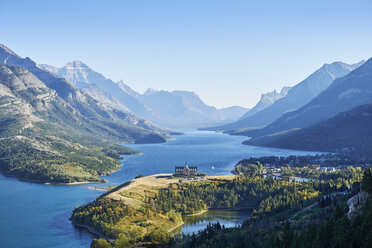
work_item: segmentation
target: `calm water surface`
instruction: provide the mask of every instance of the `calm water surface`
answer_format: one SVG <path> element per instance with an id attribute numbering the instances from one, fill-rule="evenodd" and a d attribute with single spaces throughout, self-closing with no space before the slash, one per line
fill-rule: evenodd
<path id="1" fill-rule="evenodd" d="M 227 228 L 230 227 L 234 227 L 240 225 L 245 220 L 249 219 L 252 212 L 247 209 L 245 210 L 210 210 L 202 215 L 192 216 L 183 216 L 183 220 L 185 224 L 180 228 L 174 231 L 177 232 L 182 232 L 188 234 L 196 233 L 200 230 L 205 228 L 209 223 L 214 223 L 219 222 L 223 226 Z"/>
<path id="2" fill-rule="evenodd" d="M 93 200 L 103 192 L 89 189 L 89 188 L 98 184 L 71 186 L 48 185 L 24 182 L 0 175 L 0 247 L 12 248 L 73 247 L 89 247 L 93 236 L 85 230 L 74 227 L 68 219 L 75 206 L 83 204 Z M 279 156 L 313 154 L 309 152 L 293 151 L 288 150 L 246 146 L 240 144 L 247 138 L 239 136 L 232 136 L 211 132 L 187 131 L 187 135 L 178 136 L 164 144 L 127 145 L 143 154 L 139 155 L 128 156 L 122 161 L 123 165 L 121 170 L 104 178 L 110 182 L 106 184 L 99 184 L 99 186 L 116 185 L 126 182 L 141 174 L 146 175 L 157 173 L 172 173 L 175 165 L 183 165 L 187 161 L 190 165 L 197 166 L 200 172 L 212 175 L 224 175 L 229 174 L 238 160 L 252 156 L 277 155 Z M 241 223 L 245 219 L 249 217 L 248 213 L 225 211 L 209 211 L 205 215 L 185 220 L 186 224 L 181 230 L 186 233 L 193 232 L 205 227 L 208 223 L 218 221 L 228 227 Z"/>

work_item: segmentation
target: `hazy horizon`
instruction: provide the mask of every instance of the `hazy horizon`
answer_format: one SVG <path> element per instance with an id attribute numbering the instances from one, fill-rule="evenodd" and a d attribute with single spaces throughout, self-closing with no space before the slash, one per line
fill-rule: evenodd
<path id="1" fill-rule="evenodd" d="M 262 2 L 234 1 L 190 1 L 181 3 L 172 1 L 147 2 L 135 1 L 88 2 L 65 1 L 61 2 L 40 2 L 18 1 L 16 2 L 0 2 L 5 25 L 0 26 L 2 36 L 1 43 L 7 46 L 23 57 L 29 57 L 39 64 L 47 64 L 60 67 L 74 60 L 81 60 L 94 70 L 115 81 L 122 80 L 135 90 L 142 93 L 149 88 L 160 90 L 184 90 L 196 92 L 205 103 L 219 108 L 232 106 L 253 107 L 259 99 L 261 94 L 297 84 L 325 63 L 340 61 L 351 64 L 367 59 L 372 56 L 372 35 L 369 31 L 372 21 L 368 16 L 372 9 L 372 3 L 368 1 L 351 2 L 347 1 L 314 1 L 306 3 L 291 1 L 266 1 Z"/>

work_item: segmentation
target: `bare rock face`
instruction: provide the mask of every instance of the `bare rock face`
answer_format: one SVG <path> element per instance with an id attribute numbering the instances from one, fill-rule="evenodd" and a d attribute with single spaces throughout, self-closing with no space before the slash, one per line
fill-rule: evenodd
<path id="1" fill-rule="evenodd" d="M 352 197 L 347 201 L 347 203 L 349 207 L 349 211 L 347 215 L 349 219 L 349 220 L 353 220 L 359 213 L 362 207 L 363 207 L 369 196 L 370 195 L 366 192 L 359 192 L 359 193 Z"/>

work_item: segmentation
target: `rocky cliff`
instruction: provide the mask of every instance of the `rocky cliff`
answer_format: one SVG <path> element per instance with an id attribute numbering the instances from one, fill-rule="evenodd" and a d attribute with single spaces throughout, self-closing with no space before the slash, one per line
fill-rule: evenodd
<path id="1" fill-rule="evenodd" d="M 360 211 L 366 202 L 369 196 L 370 195 L 366 192 L 359 192 L 359 193 L 352 197 L 347 201 L 347 203 L 349 207 L 349 211 L 347 215 L 349 219 L 349 220 L 353 220 L 360 212 Z"/>

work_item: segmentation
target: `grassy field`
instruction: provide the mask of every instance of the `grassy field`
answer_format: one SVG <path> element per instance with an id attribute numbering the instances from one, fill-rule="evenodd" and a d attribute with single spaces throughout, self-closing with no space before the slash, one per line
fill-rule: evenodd
<path id="1" fill-rule="evenodd" d="M 172 174 L 156 174 L 154 175 L 148 176 L 135 179 L 118 187 L 114 189 L 108 194 L 105 197 L 115 200 L 121 200 L 127 205 L 136 209 L 142 207 L 145 199 L 145 195 L 153 195 L 157 193 L 158 189 L 168 187 L 169 184 L 175 183 L 179 183 L 181 178 L 177 177 L 173 177 Z M 236 177 L 234 174 L 230 176 L 207 176 L 204 178 L 208 181 L 213 180 L 231 180 Z M 185 183 L 192 183 L 190 182 L 182 182 Z"/>
<path id="2" fill-rule="evenodd" d="M 197 183 L 199 181 L 184 181 L 179 177 L 174 177 L 170 174 L 158 174 L 149 176 L 137 178 L 123 184 L 110 190 L 98 198 L 93 202 L 75 209 L 72 215 L 72 219 L 74 223 L 91 227 L 96 231 L 106 237 L 113 238 L 119 240 L 130 240 L 130 243 L 149 240 L 157 240 L 153 237 L 167 237 L 170 232 L 183 224 L 181 213 L 174 210 L 163 212 L 156 210 L 154 198 L 159 192 L 159 190 L 177 185 L 185 185 Z M 216 181 L 221 181 L 232 180 L 236 176 L 207 176 L 201 180 L 205 183 Z"/>

